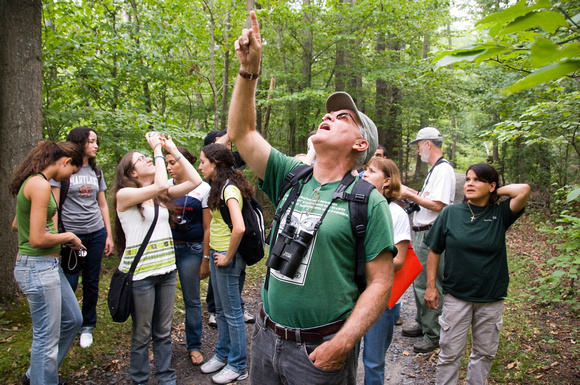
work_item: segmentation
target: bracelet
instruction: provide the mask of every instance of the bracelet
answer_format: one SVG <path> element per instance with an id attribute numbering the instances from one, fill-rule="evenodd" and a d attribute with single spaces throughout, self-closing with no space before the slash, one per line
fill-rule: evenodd
<path id="1" fill-rule="evenodd" d="M 253 80 L 258 78 L 259 74 L 255 74 L 247 72 L 247 71 L 239 69 L 239 75 L 244 78 L 248 80 Z"/>
<path id="2" fill-rule="evenodd" d="M 210 258 L 210 256 L 208 255 L 204 255 L 203 258 L 209 260 Z"/>
<path id="3" fill-rule="evenodd" d="M 177 162 L 178 161 L 183 157 L 181 153 L 180 152 L 179 156 L 175 157 L 175 161 Z"/>
<path id="4" fill-rule="evenodd" d="M 154 158 L 154 162 L 157 158 L 161 158 L 165 163 L 165 158 L 162 156 L 155 156 Z"/>

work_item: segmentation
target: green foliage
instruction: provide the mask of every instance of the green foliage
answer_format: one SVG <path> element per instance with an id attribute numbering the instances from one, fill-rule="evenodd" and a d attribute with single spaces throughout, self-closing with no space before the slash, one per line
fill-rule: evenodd
<path id="1" fill-rule="evenodd" d="M 477 23 L 478 28 L 487 30 L 492 39 L 465 47 L 441 52 L 435 57 L 437 67 L 464 62 L 472 62 L 479 64 L 485 61 L 494 61 L 512 69 L 516 69 L 529 74 L 503 90 L 502 94 L 507 96 L 531 87 L 569 76 L 580 70 L 580 29 L 576 20 L 580 18 L 580 13 L 570 17 L 569 12 L 578 12 L 578 6 L 570 6 L 568 10 L 560 5 L 553 5 L 549 0 L 538 0 L 535 4 L 527 5 L 525 0 L 521 0 L 501 12 L 494 13 L 484 18 Z"/>
<path id="2" fill-rule="evenodd" d="M 554 235 L 555 242 L 560 244 L 555 248 L 561 252 L 546 261 L 551 270 L 535 281 L 539 285 L 535 290 L 538 300 L 547 303 L 563 303 L 580 312 L 580 299 L 578 295 L 578 282 L 580 270 L 580 220 L 579 211 L 580 201 L 578 197 L 580 189 L 578 186 L 566 186 L 556 191 L 556 204 L 568 207 L 563 210 L 556 221 L 557 225 L 553 228 L 545 228 L 541 230 Z"/>

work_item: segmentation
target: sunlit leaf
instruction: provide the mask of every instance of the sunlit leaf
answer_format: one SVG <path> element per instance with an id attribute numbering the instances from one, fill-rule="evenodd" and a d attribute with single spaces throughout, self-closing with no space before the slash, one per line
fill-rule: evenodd
<path id="1" fill-rule="evenodd" d="M 580 56 L 580 43 L 573 43 L 561 49 L 559 49 L 557 45 L 553 43 L 548 39 L 544 38 L 539 38 L 536 43 L 532 46 L 531 51 L 532 55 L 531 64 L 536 68 L 564 59 L 571 59 Z"/>
<path id="2" fill-rule="evenodd" d="M 492 24 L 504 24 L 512 21 L 518 17 L 525 15 L 535 10 L 545 8 L 549 8 L 552 6 L 549 0 L 538 0 L 537 3 L 529 7 L 526 7 L 526 0 L 520 0 L 514 5 L 508 8 L 501 12 L 494 13 L 488 16 L 476 23 L 476 26 L 481 25 Z"/>
<path id="3" fill-rule="evenodd" d="M 509 24 L 498 33 L 498 36 L 500 36 L 519 31 L 524 31 L 531 28 L 540 27 L 549 33 L 553 33 L 560 27 L 567 27 L 568 23 L 563 15 L 559 13 L 550 11 L 541 11 L 526 14 L 526 15 L 519 17 Z"/>
<path id="4" fill-rule="evenodd" d="M 472 61 L 478 58 L 482 54 L 486 52 L 486 50 L 473 50 L 475 51 L 464 52 L 445 56 L 436 63 L 436 68 L 443 67 L 452 64 L 465 61 Z"/>
<path id="5" fill-rule="evenodd" d="M 535 68 L 541 67 L 554 61 L 554 59 L 556 56 L 558 49 L 557 45 L 553 43 L 547 38 L 539 37 L 531 48 L 531 55 L 532 53 L 531 62 L 532 66 L 537 67 Z"/>
<path id="6" fill-rule="evenodd" d="M 569 193 L 567 197 L 567 202 L 570 202 L 576 199 L 580 196 L 580 188 L 576 188 L 576 189 Z"/>
<path id="7" fill-rule="evenodd" d="M 574 72 L 580 70 L 580 61 L 576 60 L 559 63 L 551 64 L 536 71 L 508 87 L 502 91 L 502 94 L 506 96 L 534 86 L 557 79 Z"/>

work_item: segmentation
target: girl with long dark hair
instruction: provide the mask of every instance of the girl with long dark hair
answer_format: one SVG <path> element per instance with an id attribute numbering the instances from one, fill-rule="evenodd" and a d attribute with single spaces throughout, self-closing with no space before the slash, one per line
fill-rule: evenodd
<path id="1" fill-rule="evenodd" d="M 171 332 L 176 284 L 175 252 L 169 219 L 173 216 L 173 199 L 182 196 L 196 187 L 203 181 L 191 164 L 177 149 L 170 137 L 166 138 L 152 131 L 145 136 L 153 152 L 153 159 L 135 151 L 131 151 L 123 157 L 117 168 L 114 190 L 115 194 L 114 202 L 117 212 L 115 231 L 115 246 L 123 255 L 118 269 L 124 272 L 128 271 L 155 217 L 155 205 L 159 206 L 159 215 L 149 242 L 135 270 L 132 289 L 133 303 L 131 311 L 132 323 L 132 332 L 130 358 L 130 376 L 132 383 L 146 383 L 149 378 L 149 345 L 152 340 L 157 379 L 161 385 L 176 385 L 176 372 L 171 367 L 172 348 L 171 343 Z M 165 159 L 162 154 L 162 147 L 186 170 L 186 180 L 178 185 L 168 186 Z"/>
<path id="2" fill-rule="evenodd" d="M 67 243 L 74 249 L 79 250 L 82 245 L 81 240 L 72 232 L 58 233 L 56 227 L 57 202 L 52 194 L 48 180 L 53 179 L 59 181 L 68 178 L 82 166 L 82 151 L 76 144 L 69 142 L 54 143 L 49 141 L 42 141 L 33 148 L 14 172 L 9 187 L 10 193 L 17 198 L 16 215 L 13 226 L 18 232 L 19 249 L 14 272 L 16 281 L 28 300 L 32 320 L 33 330 L 32 344 L 30 352 L 30 365 L 21 382 L 36 385 L 55 385 L 59 383 L 58 370 L 81 326 L 82 316 L 75 296 L 60 266 L 60 257 L 61 245 Z"/>
<path id="3" fill-rule="evenodd" d="M 185 326 L 186 342 L 189 358 L 193 365 L 202 365 L 204 357 L 201 353 L 203 318 L 202 318 L 200 294 L 200 281 L 208 277 L 210 273 L 209 266 L 209 242 L 211 215 L 208 205 L 208 199 L 210 188 L 207 182 L 202 182 L 199 186 L 173 202 L 176 214 L 176 222 L 172 229 L 175 246 L 176 262 L 185 308 Z M 186 180 L 186 170 L 175 158 L 172 154 L 166 154 L 167 170 L 172 177 L 169 181 L 169 185 L 179 184 Z M 185 147 L 176 146 L 180 153 L 193 165 L 197 159 Z"/>
<path id="4" fill-rule="evenodd" d="M 212 219 L 210 229 L 210 261 L 211 279 L 216 305 L 216 317 L 218 328 L 218 339 L 213 357 L 200 368 L 203 373 L 213 373 L 222 370 L 212 377 L 212 381 L 219 384 L 225 384 L 237 380 L 242 380 L 248 377 L 246 361 L 247 352 L 245 327 L 239 289 L 239 275 L 246 265 L 237 250 L 245 229 L 242 213 L 244 199 L 249 199 L 253 194 L 253 189 L 241 171 L 234 169 L 234 161 L 231 151 L 221 144 L 209 144 L 202 149 L 199 168 L 204 178 L 211 180 L 211 189 L 208 201 L 208 205 L 212 212 Z M 231 216 L 232 230 L 225 222 L 220 211 L 222 204 Z"/>
<path id="5" fill-rule="evenodd" d="M 97 322 L 97 312 L 98 290 L 103 252 L 107 256 L 113 251 L 113 241 L 108 204 L 105 196 L 106 184 L 101 170 L 97 167 L 95 159 L 99 148 L 99 140 L 95 130 L 88 127 L 75 127 L 68 135 L 67 140 L 77 144 L 81 148 L 83 155 L 83 164 L 80 170 L 68 179 L 61 182 L 50 181 L 55 198 L 63 203 L 60 208 L 62 224 L 65 230 L 75 233 L 81 240 L 87 251 L 86 257 L 69 263 L 76 263 L 82 266 L 81 271 L 65 271 L 65 276 L 75 292 L 82 271 L 82 277 L 83 299 L 82 303 L 83 325 L 80 332 L 80 346 L 86 348 L 92 345 L 93 341 L 92 332 Z M 66 196 L 60 197 L 62 191 Z"/>

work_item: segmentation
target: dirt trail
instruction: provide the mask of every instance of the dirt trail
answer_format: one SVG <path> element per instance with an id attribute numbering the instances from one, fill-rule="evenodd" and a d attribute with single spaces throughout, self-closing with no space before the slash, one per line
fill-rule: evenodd
<path id="1" fill-rule="evenodd" d="M 385 384 L 394 384 L 409 385 L 413 384 L 422 385 L 435 383 L 435 374 L 436 354 L 432 353 L 428 354 L 415 354 L 413 351 L 413 345 L 420 339 L 405 337 L 401 334 L 403 326 L 395 326 L 393 340 L 387 353 L 385 372 Z M 402 302 L 401 315 L 405 323 L 408 324 L 414 322 L 415 312 L 415 301 L 412 286 L 404 293 Z M 357 375 L 357 385 L 364 385 L 364 369 L 361 356 L 359 360 Z"/>
<path id="2" fill-rule="evenodd" d="M 413 353 L 413 345 L 418 339 L 405 337 L 401 335 L 402 326 L 396 326 L 392 343 L 387 354 L 386 376 L 386 384 L 401 384 L 405 385 L 414 384 L 420 385 L 434 383 L 435 373 L 433 354 L 421 354 L 417 355 Z M 198 366 L 194 366 L 189 362 L 186 351 L 183 318 L 178 316 L 174 322 L 173 343 L 173 367 L 177 370 L 178 385 L 202 385 L 211 384 L 211 375 L 202 374 Z M 97 385 L 130 383 L 128 373 L 129 354 L 127 350 L 109 364 L 91 370 L 76 378 L 68 378 L 70 384 Z M 217 330 L 207 326 L 207 318 L 204 322 L 202 352 L 206 360 L 212 356 L 217 337 Z M 406 323 L 414 320 L 415 307 L 413 293 L 411 288 L 403 296 L 402 315 Z M 261 302 L 258 288 L 248 288 L 244 292 L 244 298 L 249 309 L 254 315 L 260 310 Z M 357 384 L 364 384 L 364 369 L 360 358 L 357 376 Z M 249 346 L 253 325 L 247 323 L 246 327 L 248 343 L 248 364 L 251 359 Z M 149 384 L 157 384 L 154 373 L 152 353 L 150 356 L 152 368 Z M 239 381 L 240 385 L 249 384 L 249 380 Z M 203 317 L 208 317 L 205 311 Z"/>

